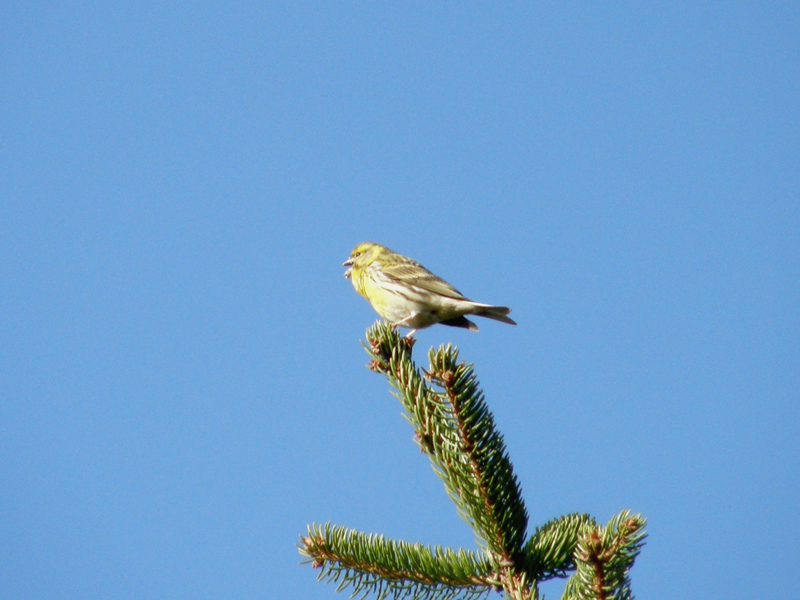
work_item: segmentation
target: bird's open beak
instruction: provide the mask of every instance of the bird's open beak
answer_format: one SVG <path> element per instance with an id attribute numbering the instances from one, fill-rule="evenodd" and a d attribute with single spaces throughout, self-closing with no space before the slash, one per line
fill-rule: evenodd
<path id="1" fill-rule="evenodd" d="M 345 261 L 342 265 L 343 266 L 351 267 L 353 265 L 353 261 L 352 256 Z M 344 272 L 344 277 L 349 279 L 352 274 L 352 270 L 353 269 L 349 268 Z"/>

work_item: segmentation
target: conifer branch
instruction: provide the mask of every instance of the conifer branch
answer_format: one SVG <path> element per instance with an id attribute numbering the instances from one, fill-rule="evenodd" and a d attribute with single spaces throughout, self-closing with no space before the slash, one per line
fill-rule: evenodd
<path id="1" fill-rule="evenodd" d="M 458 352 L 451 344 L 429 352 L 429 370 L 421 372 L 411 359 L 414 340 L 402 337 L 388 324 L 378 322 L 368 330 L 366 349 L 372 358 L 368 368 L 385 375 L 405 409 L 405 417 L 415 429 L 415 440 L 431 462 L 462 517 L 470 524 L 483 551 L 457 551 L 392 540 L 328 524 L 309 526 L 307 535 L 301 537 L 300 551 L 319 572 L 319 579 L 338 583 L 337 590 L 349 588 L 355 597 L 375 593 L 379 600 L 390 597 L 399 600 L 477 600 L 492 590 L 501 591 L 511 600 L 538 600 L 538 582 L 573 572 L 564 591 L 564 600 L 630 600 L 629 571 L 643 544 L 645 519 L 626 510 L 601 527 L 587 514 L 571 514 L 552 520 L 537 529 L 524 543 L 528 519 L 519 484 L 501 436 L 479 386 L 472 366 L 458 361 Z"/>
<path id="2" fill-rule="evenodd" d="M 472 366 L 458 361 L 458 352 L 449 344 L 429 353 L 430 365 L 423 378 L 410 359 L 411 346 L 387 325 L 380 323 L 368 329 L 369 351 L 373 358 L 372 368 L 385 374 L 395 388 L 407 412 L 407 418 L 415 428 L 418 442 L 428 456 L 463 518 L 468 522 L 487 548 L 499 568 L 518 566 L 522 558 L 521 549 L 527 526 L 527 515 L 518 481 L 506 451 L 502 436 L 495 428 L 494 421 L 478 385 Z M 434 390 L 424 379 L 436 384 L 441 390 Z"/>
<path id="3" fill-rule="evenodd" d="M 552 520 L 537 528 L 524 547 L 524 569 L 528 576 L 535 580 L 542 581 L 558 577 L 566 577 L 567 571 L 575 569 L 574 554 L 580 533 L 588 526 L 594 526 L 596 521 L 588 515 L 575 513 Z"/>
<path id="4" fill-rule="evenodd" d="M 337 592 L 350 586 L 353 595 L 376 593 L 377 597 L 412 598 L 423 600 L 476 600 L 500 584 L 492 575 L 492 566 L 486 557 L 475 552 L 461 550 L 457 552 L 437 546 L 433 548 L 419 544 L 411 544 L 328 524 L 323 526 L 313 525 L 309 527 L 307 536 L 301 538 L 300 553 L 311 559 L 313 567 L 321 569 L 317 579 L 338 582 Z"/>
<path id="5" fill-rule="evenodd" d="M 636 513 L 632 515 L 630 511 L 624 511 L 611 519 L 605 527 L 589 526 L 581 532 L 575 552 L 576 573 L 568 580 L 564 596 L 568 599 L 583 600 L 631 600 L 633 596 L 631 591 L 629 573 L 635 559 L 641 550 L 646 536 L 644 529 L 646 520 Z"/>
<path id="6" fill-rule="evenodd" d="M 444 478 L 457 493 L 468 513 L 468 521 L 478 530 L 492 552 L 506 564 L 517 564 L 527 525 L 527 513 L 522 499 L 521 490 L 506 451 L 502 436 L 495 428 L 494 421 L 478 385 L 472 366 L 458 362 L 458 352 L 449 345 L 430 352 L 430 367 L 427 374 L 429 380 L 443 387 L 448 417 L 454 443 L 451 452 L 440 452 L 442 460 L 436 462 Z"/>

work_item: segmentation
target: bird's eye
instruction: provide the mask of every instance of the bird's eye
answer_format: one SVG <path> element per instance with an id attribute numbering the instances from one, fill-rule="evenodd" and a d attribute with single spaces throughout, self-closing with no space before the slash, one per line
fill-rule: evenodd
<path id="1" fill-rule="evenodd" d="M 353 255 L 354 257 L 355 258 L 361 255 L 361 252 L 357 252 Z"/>

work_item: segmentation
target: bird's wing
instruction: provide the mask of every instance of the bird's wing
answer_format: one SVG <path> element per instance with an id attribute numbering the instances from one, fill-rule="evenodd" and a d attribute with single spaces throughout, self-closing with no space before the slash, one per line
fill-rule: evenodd
<path id="1" fill-rule="evenodd" d="M 447 282 L 429 271 L 425 268 L 418 264 L 414 265 L 401 264 L 383 268 L 383 273 L 389 278 L 398 283 L 414 286 L 422 290 L 447 297 L 459 300 L 466 300 L 464 295 Z"/>

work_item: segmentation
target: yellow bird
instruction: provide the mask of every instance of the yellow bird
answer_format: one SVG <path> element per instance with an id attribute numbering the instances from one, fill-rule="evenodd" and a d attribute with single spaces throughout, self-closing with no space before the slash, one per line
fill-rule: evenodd
<path id="1" fill-rule="evenodd" d="M 420 264 L 383 246 L 369 242 L 364 242 L 355 247 L 343 266 L 349 267 L 344 274 L 345 278 L 351 278 L 355 290 L 368 300 L 379 315 L 393 326 L 412 329 L 406 336 L 410 337 L 419 329 L 425 328 L 437 323 L 477 331 L 477 326 L 464 315 L 476 315 L 515 325 L 515 321 L 506 316 L 512 311 L 506 307 L 483 304 L 471 301 L 444 280 L 432 273 Z"/>

